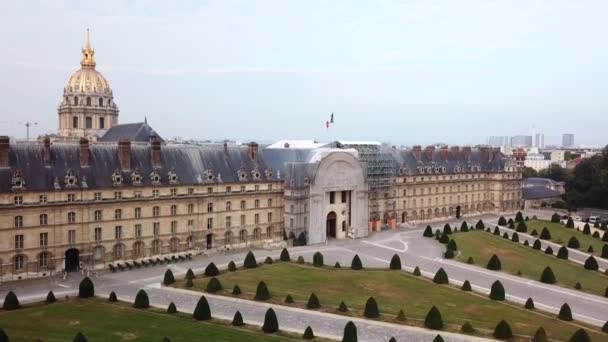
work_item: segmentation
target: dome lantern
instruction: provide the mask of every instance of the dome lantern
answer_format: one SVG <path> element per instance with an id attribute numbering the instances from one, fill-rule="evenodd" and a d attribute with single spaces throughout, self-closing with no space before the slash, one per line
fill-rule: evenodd
<path id="1" fill-rule="evenodd" d="M 86 36 L 86 44 L 84 48 L 82 48 L 82 52 L 81 65 L 84 69 L 86 67 L 95 68 L 96 64 L 95 62 L 94 55 L 95 52 L 90 43 L 90 32 L 88 28 L 87 27 Z"/>

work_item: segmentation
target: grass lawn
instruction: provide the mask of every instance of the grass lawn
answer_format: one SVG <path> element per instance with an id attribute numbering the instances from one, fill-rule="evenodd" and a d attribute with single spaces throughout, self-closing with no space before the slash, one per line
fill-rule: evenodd
<path id="1" fill-rule="evenodd" d="M 547 227 L 551 235 L 551 241 L 563 245 L 567 245 L 569 239 L 573 236 L 577 238 L 580 244 L 580 251 L 587 252 L 589 245 L 593 246 L 594 252 L 593 254 L 597 256 L 601 255 L 602 248 L 606 242 L 601 241 L 602 232 L 599 238 L 594 238 L 590 235 L 586 235 L 582 233 L 582 225 L 580 231 L 577 231 L 576 228 L 571 229 L 561 225 L 558 223 L 553 223 L 549 221 L 539 220 L 531 220 L 526 222 L 528 229 L 528 233 L 531 233 L 535 229 L 540 236 L 543 227 Z"/>
<path id="2" fill-rule="evenodd" d="M 455 287 L 435 284 L 429 280 L 399 271 L 381 270 L 365 270 L 335 269 L 331 267 L 316 268 L 309 265 L 301 265 L 291 262 L 279 262 L 252 269 L 223 273 L 218 277 L 224 288 L 219 294 L 230 295 L 234 285 L 238 284 L 242 292 L 240 298 L 253 299 L 259 281 L 265 281 L 273 297 L 269 301 L 279 304 L 288 305 L 283 302 L 288 293 L 296 300 L 291 306 L 304 307 L 312 291 L 317 295 L 324 311 L 336 313 L 339 303 L 343 300 L 349 308 L 348 315 L 361 317 L 366 300 L 372 295 L 377 301 L 383 320 L 397 322 L 395 317 L 399 310 L 403 309 L 407 318 L 404 324 L 421 326 L 425 316 L 433 305 L 438 307 L 445 322 L 450 324 L 447 330 L 458 331 L 465 321 L 470 321 L 479 334 L 489 336 L 500 319 L 506 319 L 516 334 L 531 336 L 539 326 L 543 326 L 551 338 L 561 340 L 568 340 L 578 327 L 556 319 L 554 315 L 525 310 L 522 306 L 511 303 L 491 301 L 485 296 L 464 292 Z M 208 278 L 194 278 L 194 290 L 204 291 Z M 593 328 L 592 336 L 599 339 L 607 337 Z M 182 288 L 185 282 L 181 280 L 175 285 Z"/>
<path id="3" fill-rule="evenodd" d="M 241 328 L 237 329 L 229 326 L 227 322 L 216 321 L 208 322 L 200 322 L 189 319 L 190 315 L 171 315 L 152 310 L 137 310 L 124 303 L 108 303 L 100 299 L 86 300 L 75 299 L 65 302 L 60 302 L 50 305 L 38 305 L 27 307 L 14 311 L 0 311 L 0 326 L 5 330 L 11 341 L 34 341 L 39 338 L 44 342 L 57 341 L 71 341 L 78 331 L 82 332 L 89 341 L 156 341 L 161 342 L 164 336 L 169 337 L 172 342 L 181 341 L 222 341 L 226 342 L 235 341 L 290 341 L 295 339 L 281 336 L 264 335 L 258 327 Z"/>
<path id="4" fill-rule="evenodd" d="M 543 270 L 547 266 L 551 267 L 558 281 L 557 285 L 573 288 L 578 281 L 582 284 L 583 291 L 602 296 L 608 284 L 608 277 L 597 271 L 591 271 L 584 269 L 582 265 L 560 259 L 555 256 L 558 250 L 554 250 L 554 256 L 545 255 L 543 251 L 539 251 L 483 231 L 472 231 L 468 233 L 456 233 L 451 236 L 456 243 L 459 250 L 457 259 L 464 262 L 471 256 L 474 260 L 475 264 L 484 268 L 493 254 L 497 255 L 501 262 L 503 272 L 514 274 L 520 271 L 522 276 L 530 279 L 539 280 Z"/>

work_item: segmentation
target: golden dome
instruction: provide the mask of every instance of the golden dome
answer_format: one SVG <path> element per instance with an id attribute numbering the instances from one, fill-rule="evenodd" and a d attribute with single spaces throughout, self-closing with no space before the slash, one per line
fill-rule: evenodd
<path id="1" fill-rule="evenodd" d="M 95 69 L 96 64 L 94 58 L 95 50 L 90 46 L 89 30 L 87 30 L 86 46 L 82 48 L 81 69 L 73 73 L 70 77 L 65 88 L 65 93 L 79 93 L 102 94 L 111 94 L 111 89 L 109 83 L 104 76 Z"/>

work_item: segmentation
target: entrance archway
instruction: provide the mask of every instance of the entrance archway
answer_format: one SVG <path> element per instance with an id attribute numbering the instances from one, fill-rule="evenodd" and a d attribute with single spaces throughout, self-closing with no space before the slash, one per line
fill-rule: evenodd
<path id="1" fill-rule="evenodd" d="M 65 251 L 65 271 L 67 272 L 71 272 L 78 271 L 80 261 L 79 258 L 79 250 L 75 248 L 71 248 Z"/>
<path id="2" fill-rule="evenodd" d="M 458 206 L 456 208 L 456 217 L 458 220 L 461 216 L 461 208 L 462 207 Z"/>
<path id="3" fill-rule="evenodd" d="M 326 226 L 326 233 L 327 237 L 336 238 L 336 213 L 332 211 L 327 215 Z"/>

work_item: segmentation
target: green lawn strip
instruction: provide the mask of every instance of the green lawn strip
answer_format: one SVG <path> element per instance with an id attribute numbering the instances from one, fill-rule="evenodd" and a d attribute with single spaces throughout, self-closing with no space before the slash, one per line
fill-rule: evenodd
<path id="1" fill-rule="evenodd" d="M 602 231 L 599 238 L 594 238 L 590 235 L 586 235 L 582 233 L 582 225 L 580 231 L 577 231 L 576 228 L 567 228 L 557 223 L 553 223 L 549 221 L 539 220 L 531 220 L 526 222 L 528 229 L 528 234 L 532 232 L 535 228 L 539 235 L 544 227 L 547 227 L 551 235 L 551 241 L 563 245 L 567 245 L 569 239 L 573 236 L 577 238 L 580 244 L 579 250 L 586 253 L 590 245 L 593 246 L 594 254 L 597 258 L 600 255 L 603 247 L 607 242 L 601 241 Z"/>
<path id="2" fill-rule="evenodd" d="M 467 321 L 471 322 L 479 335 L 489 336 L 498 322 L 503 319 L 508 321 L 516 334 L 531 337 L 540 325 L 548 331 L 551 338 L 559 340 L 568 340 L 581 324 L 573 324 L 556 319 L 555 315 L 526 310 L 522 306 L 508 302 L 489 301 L 488 296 L 462 291 L 457 287 L 433 284 L 430 280 L 399 271 L 379 270 L 368 270 L 354 271 L 346 268 L 338 269 L 331 267 L 315 267 L 287 262 L 281 262 L 270 265 L 264 265 L 255 269 L 247 269 L 223 273 L 217 277 L 222 283 L 223 289 L 218 294 L 231 296 L 234 285 L 240 286 L 242 294 L 236 297 L 253 300 L 258 283 L 263 280 L 267 284 L 272 296 L 268 302 L 285 305 L 284 300 L 289 293 L 296 302 L 288 305 L 304 308 L 312 291 L 319 297 L 322 311 L 341 314 L 337 309 L 342 300 L 349 308 L 347 315 L 361 317 L 366 300 L 371 296 L 377 300 L 382 320 L 416 326 L 420 326 L 430 308 L 434 305 L 439 308 L 444 320 L 449 325 L 445 330 L 458 332 L 462 324 Z M 209 278 L 197 277 L 194 281 L 194 286 L 188 289 L 204 291 Z M 597 328 L 582 324 L 595 337 L 602 336 Z M 397 321 L 396 316 L 400 309 L 403 309 L 407 318 L 405 322 Z M 179 280 L 175 287 L 184 287 L 185 281 Z"/>
<path id="3" fill-rule="evenodd" d="M 5 330 L 11 341 L 32 341 L 40 339 L 46 342 L 53 341 L 71 341 L 77 332 L 82 332 L 89 341 L 161 341 L 165 335 L 173 342 L 201 340 L 230 342 L 253 341 L 291 341 L 300 339 L 286 334 L 274 335 L 264 335 L 257 326 L 247 326 L 240 328 L 233 328 L 227 321 L 215 320 L 207 322 L 193 321 L 190 315 L 185 314 L 169 315 L 158 309 L 141 310 L 132 308 L 129 303 L 108 303 L 102 299 L 91 299 L 87 300 L 71 299 L 71 300 L 48 305 L 41 304 L 31 305 L 15 311 L 0 311 L 0 326 Z"/>
<path id="4" fill-rule="evenodd" d="M 573 288 L 577 282 L 581 283 L 583 291 L 597 295 L 603 296 L 608 282 L 608 276 L 596 271 L 585 270 L 583 266 L 570 261 L 559 259 L 555 256 L 558 250 L 554 250 L 554 256 L 548 255 L 543 252 L 483 231 L 473 231 L 468 233 L 458 233 L 451 236 L 456 243 L 459 251 L 456 259 L 463 262 L 467 261 L 469 257 L 473 258 L 476 265 L 485 267 L 493 254 L 497 255 L 501 262 L 503 272 L 521 276 L 538 281 L 545 267 L 550 266 L 557 279 L 558 284 L 564 287 Z"/>

